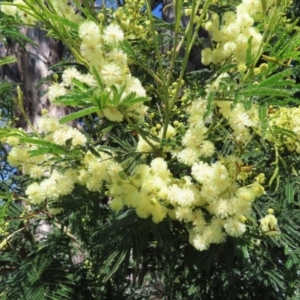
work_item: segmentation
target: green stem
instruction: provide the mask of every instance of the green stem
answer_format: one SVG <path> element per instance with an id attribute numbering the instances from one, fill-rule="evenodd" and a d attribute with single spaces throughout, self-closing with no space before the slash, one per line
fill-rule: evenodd
<path id="1" fill-rule="evenodd" d="M 264 31 L 261 43 L 259 47 L 259 49 L 255 58 L 253 62 L 244 77 L 241 81 L 241 84 L 245 83 L 249 76 L 252 74 L 255 67 L 261 57 L 264 52 L 266 45 L 268 45 L 269 42 L 272 37 L 272 33 L 275 29 L 276 25 L 276 21 L 275 18 L 278 13 L 275 8 L 272 13 L 272 15 L 269 22 L 268 23 L 266 28 Z M 275 27 L 274 25 L 275 23 Z"/>
<path id="2" fill-rule="evenodd" d="M 152 76 L 155 75 L 154 78 L 155 78 L 157 82 L 159 82 L 162 87 L 163 90 L 161 98 L 164 104 L 164 109 L 166 117 L 169 113 L 169 94 L 168 90 L 167 79 L 165 75 L 163 66 L 162 65 L 162 58 L 157 40 L 156 36 L 157 34 L 156 29 L 155 31 L 154 21 L 151 8 L 150 1 L 145 1 L 146 4 L 148 17 L 150 22 L 150 26 L 153 38 L 155 49 L 156 58 L 158 62 L 159 67 L 158 70 L 159 77 L 157 76 L 152 72 L 150 74 L 152 73 Z"/>
<path id="3" fill-rule="evenodd" d="M 144 133 L 137 124 L 134 123 L 126 113 L 127 112 L 124 112 L 122 113 L 129 125 L 140 135 L 149 146 L 152 146 L 150 147 L 154 149 L 156 148 L 154 144 L 152 143 Z"/>
<path id="4" fill-rule="evenodd" d="M 171 81 L 172 76 L 176 58 L 179 53 L 179 51 L 177 47 L 179 34 L 180 33 L 179 28 L 180 30 L 180 25 L 182 14 L 182 0 L 180 0 L 175 2 L 175 24 L 174 43 L 173 48 L 171 61 L 170 66 L 167 77 L 167 86 L 169 86 Z"/>
<path id="5" fill-rule="evenodd" d="M 46 25 L 47 31 L 50 32 L 52 31 L 59 35 L 60 39 L 63 40 L 66 45 L 70 50 L 78 62 L 82 63 L 84 65 L 89 69 L 89 63 L 79 54 L 79 50 L 75 38 L 70 35 L 70 30 L 61 23 L 59 23 L 60 27 L 59 28 L 52 25 L 59 21 L 56 18 L 55 22 L 50 22 L 53 20 L 53 16 L 57 16 L 60 15 L 56 12 L 55 8 L 49 0 L 48 7 L 42 2 L 40 0 L 36 0 L 32 3 L 32 1 L 24 0 L 29 9 L 24 9 L 24 6 L 20 6 L 25 12 L 31 14 L 37 18 Z"/>
<path id="6" fill-rule="evenodd" d="M 210 132 L 217 129 L 222 126 L 222 123 L 225 119 L 223 116 L 220 121 L 214 126 L 215 122 L 216 124 L 216 120 L 218 116 L 217 113 L 214 117 L 214 118 L 210 126 L 205 134 L 205 136 L 208 136 Z"/>
<path id="7" fill-rule="evenodd" d="M 197 1 L 193 0 L 191 17 L 185 33 L 177 47 L 176 52 L 179 53 L 180 49 L 183 44 L 184 40 L 186 39 L 187 48 L 186 48 L 181 70 L 177 85 L 172 99 L 167 111 L 166 111 L 164 124 L 164 128 L 162 137 L 165 138 L 166 136 L 168 125 L 170 121 L 173 108 L 178 97 L 179 92 L 181 87 L 180 83 L 182 80 L 185 73 L 190 53 L 193 46 L 196 38 L 198 34 L 198 31 L 202 23 L 205 16 L 210 5 L 212 0 L 207 0 L 204 5 L 203 10 L 202 8 L 200 19 L 199 17 L 198 23 L 195 29 L 193 27 L 195 17 L 198 9 L 201 3 L 201 0 Z"/>
<path id="8" fill-rule="evenodd" d="M 63 229 L 64 233 L 69 236 L 72 240 L 73 244 L 83 253 L 85 252 L 77 242 L 77 239 L 73 234 L 72 235 L 68 229 L 62 227 L 62 225 L 56 222 L 53 222 L 54 225 L 61 230 Z"/>
<path id="9" fill-rule="evenodd" d="M 163 85 L 163 81 L 150 69 L 146 66 L 141 63 L 143 62 L 141 62 L 137 60 L 138 61 L 135 61 L 138 65 L 150 74 L 159 85 Z"/>
<path id="10" fill-rule="evenodd" d="M 250 143 L 251 142 L 253 141 L 255 136 L 257 135 L 255 131 L 254 131 L 250 138 L 249 139 L 244 145 L 242 148 L 244 151 Z"/>
<path id="11" fill-rule="evenodd" d="M 24 105 L 24 98 L 23 93 L 20 88 L 21 87 L 17 86 L 17 93 L 18 97 L 17 97 L 16 101 L 19 106 L 22 116 L 25 118 L 26 122 L 34 133 L 39 137 L 40 137 L 39 133 L 36 130 L 28 117 L 28 116 L 25 110 Z"/>
<path id="12" fill-rule="evenodd" d="M 275 161 L 270 164 L 272 165 L 276 165 L 275 169 L 272 176 L 271 177 L 269 181 L 269 184 L 267 185 L 271 186 L 274 180 L 277 176 L 279 171 L 278 161 L 279 157 L 278 149 L 276 145 L 274 145 L 275 153 Z"/>
<path id="13" fill-rule="evenodd" d="M 150 23 L 150 28 L 152 33 L 155 49 L 156 58 L 158 61 L 159 67 L 159 71 L 158 69 L 161 79 L 162 83 L 165 83 L 166 81 L 165 75 L 164 74 L 164 70 L 162 64 L 162 60 L 161 55 L 156 37 L 157 33 L 155 29 L 153 17 L 151 8 L 150 3 L 150 1 L 145 1 L 147 9 L 147 12 Z"/>

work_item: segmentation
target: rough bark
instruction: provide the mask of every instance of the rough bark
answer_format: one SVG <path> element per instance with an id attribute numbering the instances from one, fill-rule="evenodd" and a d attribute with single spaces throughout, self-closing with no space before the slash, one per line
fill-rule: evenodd
<path id="1" fill-rule="evenodd" d="M 43 83 L 38 89 L 36 86 L 39 81 L 49 75 L 49 67 L 61 61 L 63 54 L 63 45 L 53 39 L 46 36 L 46 32 L 36 28 L 28 28 L 22 27 L 21 32 L 32 40 L 36 45 L 32 45 L 28 43 L 23 46 L 13 41 L 11 41 L 6 54 L 15 55 L 17 61 L 15 64 L 7 65 L 3 68 L 1 77 L 8 81 L 19 84 L 24 96 L 24 106 L 26 113 L 34 127 L 36 128 L 42 109 L 47 109 L 50 115 L 60 118 L 64 116 L 68 113 L 68 109 L 51 105 L 46 93 L 48 85 Z M 23 116 L 17 106 L 15 106 L 15 116 L 17 117 L 15 125 L 18 129 L 20 127 L 27 131 L 31 131 L 30 127 Z M 44 234 L 52 229 L 46 222 L 42 222 L 36 229 L 36 238 L 39 239 L 46 235 Z M 74 259 L 78 262 L 78 257 Z"/>
<path id="2" fill-rule="evenodd" d="M 55 116 L 60 118 L 66 114 L 66 109 L 61 107 L 52 106 L 48 99 L 46 94 L 44 94 L 47 89 L 47 85 L 43 84 L 38 89 L 34 88 L 39 81 L 49 75 L 49 67 L 54 64 L 59 62 L 62 58 L 63 50 L 62 44 L 57 42 L 53 39 L 46 36 L 46 32 L 38 28 L 28 28 L 22 27 L 21 29 L 22 33 L 29 37 L 36 45 L 26 44 L 22 47 L 18 43 L 11 41 L 10 46 L 7 50 L 9 54 L 15 55 L 17 59 L 17 63 L 7 66 L 3 71 L 2 78 L 12 82 L 19 83 L 24 96 L 24 104 L 25 110 L 30 120 L 34 126 L 36 126 L 42 109 L 47 109 L 51 115 Z M 16 116 L 19 118 L 16 122 L 16 126 L 29 130 L 29 128 L 24 118 L 20 113 L 20 110 L 16 108 Z"/>

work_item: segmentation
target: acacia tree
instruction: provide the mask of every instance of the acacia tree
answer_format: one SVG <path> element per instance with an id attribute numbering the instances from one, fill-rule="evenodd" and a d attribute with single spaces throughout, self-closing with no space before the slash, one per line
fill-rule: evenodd
<path id="1" fill-rule="evenodd" d="M 35 131 L 29 134 L 12 128 L 1 129 L 1 138 L 13 147 L 8 158 L 10 164 L 21 169 L 25 175 L 24 192 L 18 195 L 8 195 L 1 210 L 3 236 L 1 244 L 1 264 L 12 270 L 1 277 L 2 296 L 6 299 L 146 299 L 154 296 L 169 299 L 217 299 L 297 299 L 299 262 L 299 216 L 298 179 L 299 160 L 298 99 L 293 96 L 300 89 L 292 78 L 299 73 L 298 67 L 292 67 L 292 60 L 299 60 L 298 47 L 299 35 L 293 23 L 283 17 L 289 1 L 238 1 L 224 6 L 222 1 L 177 1 L 173 3 L 175 14 L 174 25 L 153 18 L 149 2 L 130 1 L 115 11 L 106 7 L 97 15 L 76 0 L 77 9 L 65 15 L 66 4 L 51 0 L 46 7 L 42 1 L 26 1 L 16 7 L 31 18 L 33 24 L 41 24 L 68 47 L 76 60 L 77 65 L 54 76 L 48 95 L 53 104 L 74 107 L 76 111 L 58 120 L 45 114 Z M 211 33 L 211 42 L 201 52 L 201 64 L 207 67 L 203 70 L 189 71 L 190 53 L 198 47 L 200 27 Z M 54 229 L 36 240 L 35 230 L 39 223 L 47 221 Z M 78 119 L 82 131 L 71 127 L 66 123 Z M 73 263 L 76 255 L 84 256 L 83 264 Z M 188 15 L 190 20 L 184 28 L 179 22 Z M 172 46 L 168 52 L 161 52 L 170 41 Z M 26 201 L 26 206 L 14 203 L 15 199 Z M 175 33 L 166 39 L 165 29 Z"/>

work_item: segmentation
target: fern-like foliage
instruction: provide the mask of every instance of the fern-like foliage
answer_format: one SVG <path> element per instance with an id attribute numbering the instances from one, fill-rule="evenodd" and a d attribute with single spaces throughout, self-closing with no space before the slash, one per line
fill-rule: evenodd
<path id="1" fill-rule="evenodd" d="M 11 300 L 48 300 L 141 299 L 208 300 L 212 299 L 237 300 L 261 299 L 270 300 L 299 300 L 300 240 L 300 197 L 299 176 L 300 164 L 299 155 L 282 147 L 279 154 L 275 145 L 263 138 L 270 133 L 278 140 L 295 137 L 295 133 L 279 126 L 268 127 L 269 104 L 277 107 L 299 105 L 297 94 L 299 86 L 295 81 L 300 72 L 298 65 L 299 55 L 295 49 L 300 40 L 298 31 L 293 27 L 287 31 L 279 26 L 272 43 L 260 60 L 269 62 L 269 70 L 256 75 L 257 83 L 252 81 L 255 75 L 241 79 L 240 73 L 231 71 L 236 67 L 235 63 L 222 67 L 218 70 L 204 70 L 183 75 L 192 98 L 197 98 L 205 94 L 204 85 L 213 83 L 218 76 L 225 72 L 229 74 L 220 85 L 220 90 L 226 90 L 233 107 L 243 100 L 242 104 L 250 110 L 252 103 L 258 106 L 262 132 L 251 132 L 251 142 L 242 147 L 232 136 L 232 130 L 223 117 L 214 132 L 216 157 L 221 158 L 238 153 L 245 164 L 254 162 L 249 175 L 252 179 L 259 175 L 258 170 L 263 170 L 266 175 L 265 184 L 266 193 L 255 202 L 253 214 L 244 222 L 252 229 L 239 238 L 228 237 L 225 242 L 217 245 L 212 244 L 208 251 L 198 251 L 188 243 L 189 227 L 168 217 L 156 225 L 151 218 L 140 219 L 132 208 L 115 213 L 109 207 L 110 195 L 103 192 L 92 192 L 78 182 L 70 194 L 29 209 L 24 189 L 31 180 L 26 177 L 2 176 L 0 184 L 1 205 L 0 210 L 1 241 L 0 252 L 0 299 Z M 74 92 L 61 97 L 57 101 L 62 104 L 75 107 L 79 110 L 59 121 L 63 123 L 78 119 L 89 140 L 88 146 L 71 147 L 71 141 L 62 146 L 46 141 L 29 137 L 17 130 L 10 130 L 10 136 L 18 135 L 20 141 L 35 146 L 28 154 L 33 158 L 42 154 L 51 154 L 51 163 L 57 167 L 63 158 L 69 167 L 78 167 L 85 153 L 89 151 L 96 157 L 100 156 L 99 152 L 108 153 L 122 165 L 124 173 L 131 174 L 137 164 L 149 163 L 150 159 L 135 151 L 138 139 L 126 123 L 116 123 L 105 119 L 100 121 L 96 113 L 107 105 L 108 97 L 97 71 L 92 70 L 100 88 L 92 88 L 74 79 Z M 140 68 L 157 70 L 159 64 L 147 56 L 155 48 L 142 40 L 139 50 Z M 273 208 L 280 227 L 270 228 L 270 232 L 260 232 L 256 221 L 264 217 L 268 208 Z M 69 30 L 70 37 L 75 38 L 78 25 L 62 17 L 52 17 Z M 131 93 L 124 100 L 121 110 L 133 104 L 150 100 Z M 112 104 L 118 106 L 125 88 L 111 86 Z M 134 48 L 138 42 L 133 41 L 132 45 L 124 41 L 121 47 L 131 59 L 137 54 Z M 152 84 L 154 79 L 133 65 L 132 74 L 140 77 L 142 81 Z M 211 92 L 207 98 L 207 117 L 214 110 L 215 95 Z M 175 174 L 182 175 L 183 166 L 170 158 L 169 163 Z M 176 147 L 181 140 L 163 139 L 162 147 Z M 179 77 L 182 58 L 174 62 L 174 81 Z M 150 107 L 154 107 L 160 91 L 153 89 Z M 173 27 L 156 19 L 155 24 L 160 29 L 173 29 Z M 162 121 L 158 111 L 148 123 Z M 169 67 L 168 57 L 164 56 L 161 63 L 165 68 Z M 231 8 L 227 6 L 218 11 L 217 6 L 212 9 L 220 14 Z M 56 216 L 50 213 L 51 209 L 62 209 L 61 213 Z M 248 62 L 250 70 L 251 50 L 248 48 Z M 166 41 L 159 37 L 158 45 L 163 46 Z M 159 152 L 152 151 L 152 158 L 159 156 Z M 1 129 L 1 136 L 7 135 L 7 130 Z M 81 10 L 88 15 L 88 5 Z M 187 120 L 187 116 L 181 115 L 182 120 Z M 178 101 L 178 107 L 186 105 Z M 155 140 L 155 135 L 151 136 L 149 127 L 149 136 Z M 81 1 L 87 5 L 92 1 Z"/>

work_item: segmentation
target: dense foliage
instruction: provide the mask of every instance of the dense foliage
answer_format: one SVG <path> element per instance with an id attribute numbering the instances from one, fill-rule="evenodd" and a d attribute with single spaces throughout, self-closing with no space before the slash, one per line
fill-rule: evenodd
<path id="1" fill-rule="evenodd" d="M 47 94 L 52 104 L 73 107 L 72 113 L 57 121 L 43 109 L 38 128 L 31 127 L 30 133 L 7 126 L 0 129 L 1 142 L 11 147 L 7 160 L 11 167 L 18 168 L 23 175 L 17 185 L 1 190 L 0 290 L 2 299 L 152 299 L 299 299 L 300 220 L 299 177 L 300 164 L 299 86 L 296 80 L 299 74 L 299 30 L 295 21 L 284 16 L 291 3 L 287 0 L 199 1 L 177 1 L 173 3 L 176 17 L 174 24 L 167 24 L 153 17 L 149 2 L 133 0 L 116 9 L 103 7 L 99 12 L 87 1 L 73 0 L 71 6 L 62 1 L 17 0 L 12 3 L 1 3 L 2 12 L 30 26 L 41 26 L 52 36 L 62 41 L 72 53 L 72 58 L 52 67 L 55 73 L 44 80 L 53 81 Z M 18 88 L 15 103 L 22 107 L 23 95 Z M 202 65 L 200 69 L 191 66 L 195 53 L 201 54 L 196 65 Z M 181 17 L 189 17 L 187 28 L 181 26 Z"/>

